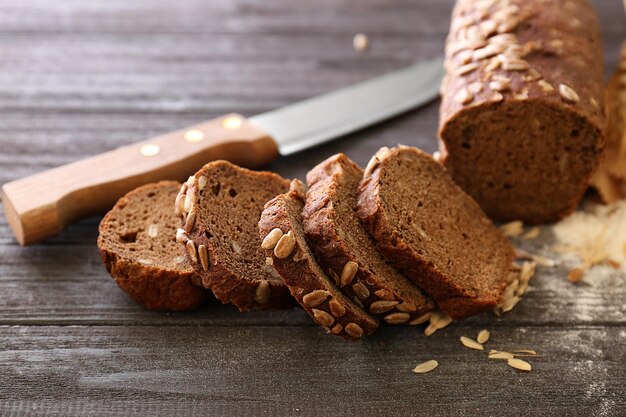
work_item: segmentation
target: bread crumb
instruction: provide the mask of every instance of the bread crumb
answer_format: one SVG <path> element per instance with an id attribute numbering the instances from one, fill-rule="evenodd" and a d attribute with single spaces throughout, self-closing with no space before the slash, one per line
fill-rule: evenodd
<path id="1" fill-rule="evenodd" d="M 353 41 L 353 46 L 356 52 L 363 53 L 369 48 L 369 41 L 368 36 L 362 33 L 359 33 L 354 36 Z"/>

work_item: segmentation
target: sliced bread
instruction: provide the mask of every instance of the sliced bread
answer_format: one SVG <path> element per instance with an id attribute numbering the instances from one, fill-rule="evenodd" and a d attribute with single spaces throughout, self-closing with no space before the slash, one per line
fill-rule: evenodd
<path id="1" fill-rule="evenodd" d="M 326 159 L 307 174 L 307 183 L 309 187 L 303 212 L 305 235 L 320 265 L 332 277 L 343 292 L 365 307 L 371 314 L 380 315 L 390 324 L 404 324 L 420 317 L 434 308 L 434 302 L 398 271 L 389 265 L 376 249 L 375 244 L 362 226 L 355 211 L 358 194 L 358 187 L 363 175 L 363 170 L 342 153 Z"/>
<path id="2" fill-rule="evenodd" d="M 306 243 L 301 215 L 305 196 L 304 185 L 295 179 L 290 192 L 278 196 L 267 203 L 259 221 L 259 231 L 268 260 L 282 277 L 294 297 L 314 320 L 329 332 L 347 339 L 358 339 L 373 332 L 378 326 L 378 321 L 355 302 L 344 295 L 335 284 L 322 270 L 315 260 L 310 248 Z"/>
<path id="3" fill-rule="evenodd" d="M 185 256 L 184 250 L 176 243 L 175 238 L 179 220 L 171 209 L 181 184 L 173 181 L 163 181 L 158 183 L 145 185 L 130 192 L 120 199 L 101 221 L 99 229 L 98 245 L 105 267 L 122 290 L 136 302 L 150 309 L 178 311 L 196 308 L 209 296 L 210 292 L 193 284 L 195 279 L 199 285 L 199 278 Z"/>
<path id="4" fill-rule="evenodd" d="M 205 287 L 211 289 L 220 302 L 233 304 L 241 311 L 248 311 L 254 308 L 264 309 L 294 306 L 293 301 L 281 278 L 265 260 L 265 255 L 258 242 L 258 221 L 264 205 L 268 200 L 289 189 L 289 182 L 275 173 L 253 171 L 239 167 L 227 161 L 214 161 L 204 166 L 182 186 L 174 206 L 182 220 L 182 225 L 177 234 L 177 240 L 185 245 L 189 257 Z"/>
<path id="5" fill-rule="evenodd" d="M 376 240 L 378 250 L 395 266 L 433 298 L 442 310 L 455 319 L 463 318 L 498 305 L 506 284 L 506 277 L 514 257 L 514 251 L 510 242 L 486 216 L 475 201 L 460 189 L 441 165 L 433 160 L 431 156 L 415 148 L 400 147 L 391 149 L 383 148 L 370 160 L 359 189 L 357 213 L 364 225 Z"/>

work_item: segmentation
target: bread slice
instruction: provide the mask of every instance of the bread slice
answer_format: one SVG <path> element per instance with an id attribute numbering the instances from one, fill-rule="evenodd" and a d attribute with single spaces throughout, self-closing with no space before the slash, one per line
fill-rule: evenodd
<path id="1" fill-rule="evenodd" d="M 307 176 L 307 183 L 309 187 L 303 212 L 305 235 L 320 265 L 326 271 L 333 277 L 344 293 L 363 305 L 372 314 L 382 314 L 389 324 L 400 324 L 409 322 L 434 309 L 434 302 L 398 271 L 386 263 L 385 259 L 376 251 L 375 244 L 363 228 L 355 211 L 358 194 L 358 187 L 363 175 L 363 170 L 343 154 L 337 154 L 324 161 L 311 170 Z"/>
<path id="2" fill-rule="evenodd" d="M 259 231 L 268 259 L 268 263 L 272 264 L 281 276 L 295 298 L 315 321 L 329 332 L 347 339 L 358 339 L 373 332 L 378 326 L 378 322 L 356 303 L 345 296 L 325 274 L 316 262 L 305 239 L 301 215 L 305 196 L 304 185 L 295 179 L 290 192 L 278 196 L 266 204 L 259 223 Z"/>
<path id="3" fill-rule="evenodd" d="M 275 173 L 253 171 L 239 167 L 227 161 L 214 161 L 204 166 L 182 186 L 174 206 L 183 220 L 177 237 L 178 241 L 185 244 L 189 257 L 205 287 L 211 289 L 220 302 L 233 304 L 241 311 L 248 311 L 254 308 L 264 309 L 293 306 L 294 302 L 279 275 L 265 263 L 265 255 L 258 242 L 258 221 L 264 205 L 268 200 L 289 189 L 289 182 Z"/>
<path id="4" fill-rule="evenodd" d="M 194 285 L 194 280 L 199 285 L 199 279 L 185 256 L 184 250 L 176 243 L 175 236 L 179 221 L 172 208 L 181 183 L 171 181 L 163 181 L 137 188 L 121 198 L 102 220 L 99 227 L 98 245 L 105 267 L 122 290 L 128 294 L 134 301 L 150 309 L 178 311 L 193 309 L 199 306 L 210 294 L 206 289 Z"/>
<path id="5" fill-rule="evenodd" d="M 463 318 L 497 305 L 506 285 L 506 277 L 514 257 L 514 251 L 510 242 L 486 216 L 475 201 L 461 190 L 453 181 L 442 165 L 434 161 L 431 156 L 415 148 L 399 147 L 391 149 L 382 148 L 369 163 L 359 190 L 357 213 L 367 229 L 376 239 L 378 250 L 395 266 L 433 298 L 442 310 L 455 319 Z"/>

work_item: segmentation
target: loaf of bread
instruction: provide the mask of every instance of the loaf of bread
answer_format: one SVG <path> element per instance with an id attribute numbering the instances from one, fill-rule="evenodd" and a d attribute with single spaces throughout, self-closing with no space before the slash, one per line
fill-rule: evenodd
<path id="1" fill-rule="evenodd" d="M 606 130 L 607 142 L 606 157 L 601 163 L 599 168 L 592 178 L 591 183 L 598 191 L 604 202 L 611 203 L 626 197 L 626 44 L 624 42 L 618 66 L 607 86 L 606 95 L 607 126 Z"/>
<path id="2" fill-rule="evenodd" d="M 271 265 L 266 265 L 266 257 L 258 241 L 258 221 L 266 201 L 289 189 L 289 181 L 274 173 L 254 171 L 239 167 L 227 161 L 214 161 L 204 166 L 183 185 L 172 209 L 176 210 L 182 219 L 181 227 L 177 233 L 176 239 L 185 246 L 189 258 L 204 286 L 212 291 L 221 302 L 234 304 L 241 312 L 253 309 L 282 308 L 295 305 L 287 287 Z"/>
<path id="3" fill-rule="evenodd" d="M 605 142 L 603 132 L 603 56 L 597 16 L 587 0 L 458 0 L 454 9 L 446 49 L 446 76 L 443 82 L 439 132 L 442 159 L 456 183 L 475 199 L 491 218 L 499 220 L 522 220 L 528 223 L 542 223 L 557 220 L 576 208 L 601 157 Z"/>
<path id="4" fill-rule="evenodd" d="M 307 183 L 309 187 L 303 212 L 305 234 L 318 261 L 325 271 L 335 278 L 344 293 L 360 303 L 372 314 L 382 316 L 387 323 L 392 324 L 410 323 L 434 309 L 434 302 L 398 271 L 386 263 L 383 257 L 377 251 L 374 243 L 361 224 L 355 211 L 358 194 L 358 188 L 363 176 L 363 170 L 343 154 L 337 154 L 320 163 L 307 174 Z"/>
<path id="5" fill-rule="evenodd" d="M 393 266 L 399 269 L 437 302 L 438 307 L 454 319 L 460 319 L 494 307 L 499 303 L 507 282 L 507 276 L 514 258 L 514 251 L 510 242 L 485 215 L 475 201 L 456 185 L 443 166 L 435 161 L 427 154 L 415 148 L 399 147 L 391 149 L 383 148 L 373 157 L 365 171 L 359 191 L 357 214 L 367 229 L 377 242 L 377 248 Z"/>
<path id="6" fill-rule="evenodd" d="M 304 184 L 295 179 L 288 193 L 279 195 L 267 203 L 258 224 L 262 244 L 269 261 L 283 278 L 293 296 L 313 319 L 328 332 L 348 339 L 355 340 L 371 333 L 378 327 L 378 321 L 363 309 L 358 300 L 353 300 L 344 295 L 338 287 L 338 283 L 329 278 L 318 265 L 305 238 L 301 214 L 306 193 Z"/>
<path id="7" fill-rule="evenodd" d="M 150 309 L 179 311 L 197 308 L 211 293 L 200 286 L 199 278 L 185 256 L 184 249 L 175 243 L 175 236 L 179 221 L 172 208 L 181 183 L 171 181 L 164 181 L 158 183 L 145 185 L 130 192 L 120 199 L 101 221 L 99 228 L 98 246 L 105 266 L 120 288 L 136 302 Z"/>

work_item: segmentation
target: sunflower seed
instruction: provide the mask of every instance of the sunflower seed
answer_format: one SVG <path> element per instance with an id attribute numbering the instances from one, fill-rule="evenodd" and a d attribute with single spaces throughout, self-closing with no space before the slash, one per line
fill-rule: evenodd
<path id="1" fill-rule="evenodd" d="M 186 243 L 189 239 L 189 238 L 186 232 L 182 228 L 178 228 L 176 234 L 176 241 L 179 243 Z"/>
<path id="2" fill-rule="evenodd" d="M 504 301 L 502 304 L 502 312 L 505 313 L 511 311 L 521 300 L 521 298 L 517 296 L 512 296 Z"/>
<path id="3" fill-rule="evenodd" d="M 303 302 L 306 306 L 310 307 L 314 307 L 319 305 L 323 303 L 327 299 L 330 294 L 327 290 L 315 290 L 303 296 Z"/>
<path id="4" fill-rule="evenodd" d="M 197 263 L 198 261 L 197 255 L 196 246 L 193 240 L 188 240 L 186 244 L 186 249 L 191 259 L 194 263 Z"/>
<path id="5" fill-rule="evenodd" d="M 509 71 L 524 71 L 530 68 L 529 63 L 521 59 L 512 59 L 506 56 L 502 61 L 502 69 Z"/>
<path id="6" fill-rule="evenodd" d="M 192 229 L 195 222 L 196 216 L 196 210 L 194 206 L 191 211 L 187 214 L 183 228 L 187 233 L 191 232 Z"/>
<path id="7" fill-rule="evenodd" d="M 536 238 L 540 236 L 541 230 L 539 227 L 535 227 L 533 228 L 523 235 L 523 239 L 528 240 L 536 239 Z"/>
<path id="8" fill-rule="evenodd" d="M 181 193 L 177 196 L 175 205 L 176 204 L 178 208 L 178 211 L 183 215 L 184 215 L 188 212 L 185 209 L 185 194 Z"/>
<path id="9" fill-rule="evenodd" d="M 338 323 L 331 329 L 331 333 L 337 335 L 341 333 L 343 329 L 343 326 L 339 323 Z"/>
<path id="10" fill-rule="evenodd" d="M 200 176 L 198 179 L 198 190 L 201 191 L 204 189 L 208 181 L 207 177 L 203 176 Z"/>
<path id="11" fill-rule="evenodd" d="M 374 292 L 375 296 L 383 300 L 392 301 L 395 299 L 393 293 L 387 290 L 382 289 Z"/>
<path id="12" fill-rule="evenodd" d="M 482 330 L 478 333 L 477 340 L 478 343 L 483 344 L 485 343 L 489 340 L 490 336 L 490 332 L 488 330 L 484 329 L 485 330 Z"/>
<path id="13" fill-rule="evenodd" d="M 473 94 L 477 94 L 481 92 L 483 88 L 483 84 L 480 82 L 473 82 L 467 86 L 469 92 L 470 92 Z M 434 158 L 434 153 L 433 156 Z"/>
<path id="14" fill-rule="evenodd" d="M 475 50 L 472 57 L 476 61 L 478 61 L 492 57 L 503 52 L 506 46 L 502 44 L 494 44 L 492 43 L 483 48 Z"/>
<path id="15" fill-rule="evenodd" d="M 517 354 L 518 353 L 523 353 L 531 355 L 537 355 L 537 353 L 535 350 L 529 349 L 516 349 L 518 350 L 513 350 L 511 351 Z"/>
<path id="16" fill-rule="evenodd" d="M 430 321 L 432 322 L 430 323 L 435 325 L 437 329 L 442 329 L 448 326 L 453 320 L 450 316 L 445 313 L 441 311 L 436 311 L 431 314 Z"/>
<path id="17" fill-rule="evenodd" d="M 345 330 L 348 334 L 354 338 L 359 338 L 363 336 L 364 335 L 364 331 L 363 330 L 358 324 L 354 323 L 350 323 L 345 326 Z"/>
<path id="18" fill-rule="evenodd" d="M 384 319 L 387 323 L 392 324 L 401 324 L 405 323 L 409 320 L 410 316 L 408 313 L 397 312 L 388 315 L 384 317 Z"/>
<path id="19" fill-rule="evenodd" d="M 546 93 L 550 93 L 554 91 L 554 87 L 551 84 L 544 80 L 539 80 L 537 83 L 541 90 Z"/>
<path id="20" fill-rule="evenodd" d="M 580 99 L 578 95 L 575 90 L 574 90 L 570 87 L 564 84 L 560 84 L 559 87 L 559 92 L 562 97 L 568 101 L 573 102 L 579 102 Z"/>
<path id="21" fill-rule="evenodd" d="M 457 68 L 454 74 L 458 76 L 462 76 L 470 73 L 474 71 L 478 68 L 478 64 L 474 62 L 469 63 L 461 66 Z"/>
<path id="22" fill-rule="evenodd" d="M 378 314 L 385 313 L 394 309 L 399 303 L 398 301 L 390 301 L 380 300 L 382 301 L 377 301 L 373 302 L 370 306 L 370 312 L 374 314 Z"/>
<path id="23" fill-rule="evenodd" d="M 510 367 L 527 372 L 532 370 L 531 364 L 523 360 L 515 358 L 508 358 L 507 363 Z"/>
<path id="24" fill-rule="evenodd" d="M 418 373 L 425 373 L 429 372 L 433 370 L 438 367 L 438 362 L 435 360 L 430 360 L 416 366 L 413 370 L 413 372 Z"/>
<path id="25" fill-rule="evenodd" d="M 340 287 L 342 287 L 350 284 L 354 278 L 358 269 L 358 264 L 353 261 L 348 261 L 344 266 L 340 278 Z M 369 290 L 366 297 L 369 296 Z M 367 288 L 364 289 L 367 291 Z"/>
<path id="26" fill-rule="evenodd" d="M 274 249 L 274 255 L 279 259 L 284 259 L 288 257 L 294 249 L 295 245 L 295 239 L 293 236 L 292 231 L 289 231 L 289 233 L 282 236 L 278 241 Z"/>
<path id="27" fill-rule="evenodd" d="M 366 286 L 362 282 L 358 282 L 353 285 L 352 284 L 352 288 L 355 293 L 360 299 L 364 300 L 368 298 L 370 294 L 370 292 Z"/>
<path id="28" fill-rule="evenodd" d="M 523 231 L 523 223 L 520 221 L 513 221 L 500 226 L 501 231 L 507 236 L 512 237 L 519 236 Z"/>
<path id="29" fill-rule="evenodd" d="M 201 265 L 204 271 L 208 271 L 209 264 L 209 260 L 207 248 L 205 245 L 199 245 L 198 248 L 198 252 Z"/>
<path id="30" fill-rule="evenodd" d="M 470 51 L 461 51 L 458 55 L 457 53 L 457 58 L 462 65 L 470 63 L 472 59 L 472 52 Z"/>
<path id="31" fill-rule="evenodd" d="M 313 318 L 317 323 L 322 325 L 323 326 L 329 326 L 335 322 L 335 318 L 332 316 L 327 312 L 323 310 L 319 310 L 315 308 L 310 310 L 313 312 Z"/>
<path id="32" fill-rule="evenodd" d="M 465 336 L 461 336 L 460 340 L 463 345 L 471 349 L 480 350 L 484 350 L 484 346 L 473 339 L 470 338 Z"/>
<path id="33" fill-rule="evenodd" d="M 259 304 L 264 304 L 269 300 L 271 293 L 271 289 L 270 285 L 267 280 L 260 281 L 255 290 L 254 297 L 254 301 Z"/>
<path id="34" fill-rule="evenodd" d="M 469 92 L 466 88 L 462 88 L 455 94 L 454 99 L 455 101 L 461 104 L 466 104 L 470 103 L 473 99 L 473 94 Z"/>
<path id="35" fill-rule="evenodd" d="M 404 303 L 400 303 L 396 308 L 397 311 L 402 312 L 414 312 L 418 309 L 417 308 L 413 303 L 407 302 L 402 302 Z"/>
<path id="36" fill-rule="evenodd" d="M 193 205 L 193 196 L 192 192 L 188 192 L 185 197 L 184 206 L 185 213 L 186 212 L 190 212 Z"/>
<path id="37" fill-rule="evenodd" d="M 332 315 L 337 318 L 341 317 L 345 314 L 346 310 L 344 306 L 338 301 L 335 299 L 331 299 L 328 304 Z"/>
<path id="38" fill-rule="evenodd" d="M 412 325 L 416 325 L 424 323 L 430 319 L 431 314 L 432 313 L 428 312 L 414 319 L 407 324 Z"/>
<path id="39" fill-rule="evenodd" d="M 263 240 L 261 244 L 262 249 L 269 250 L 274 249 L 280 239 L 282 238 L 283 234 L 282 230 L 279 228 L 273 228 L 267 235 Z"/>
<path id="40" fill-rule="evenodd" d="M 424 332 L 425 336 L 429 336 L 436 332 L 438 330 L 437 326 L 432 323 L 428 325 Z"/>
<path id="41" fill-rule="evenodd" d="M 489 359 L 499 360 L 500 359 L 509 359 L 514 358 L 514 355 L 508 352 L 496 352 L 492 353 L 489 353 L 488 358 Z"/>

